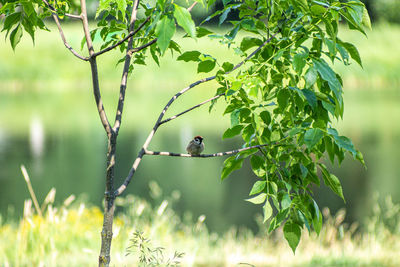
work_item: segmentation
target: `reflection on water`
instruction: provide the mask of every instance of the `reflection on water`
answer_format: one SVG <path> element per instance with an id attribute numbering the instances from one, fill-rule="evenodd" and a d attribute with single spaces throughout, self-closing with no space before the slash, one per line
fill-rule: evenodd
<path id="1" fill-rule="evenodd" d="M 40 159 L 43 153 L 44 143 L 44 139 L 45 139 L 44 135 L 44 131 L 43 124 L 39 117 L 35 116 L 31 121 L 30 126 L 30 133 L 29 131 L 30 136 L 29 141 L 32 154 L 34 159 Z"/>

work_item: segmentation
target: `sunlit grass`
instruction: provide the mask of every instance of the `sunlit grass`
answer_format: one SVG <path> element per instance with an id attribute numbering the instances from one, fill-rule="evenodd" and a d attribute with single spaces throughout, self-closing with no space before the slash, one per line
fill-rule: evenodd
<path id="1" fill-rule="evenodd" d="M 148 251 L 146 256 L 153 256 L 165 263 L 174 257 L 174 253 L 184 253 L 182 257 L 175 259 L 183 266 L 399 266 L 398 250 L 400 252 L 400 224 L 399 205 L 394 205 L 388 197 L 384 206 L 374 205 L 374 214 L 362 226 L 363 232 L 357 224 L 349 225 L 344 224 L 345 211 L 341 210 L 332 216 L 327 208 L 323 211 L 325 224 L 319 236 L 314 233 L 309 234 L 303 229 L 303 235 L 295 256 L 283 238 L 281 229 L 270 235 L 266 235 L 266 226 L 261 223 L 261 218 L 255 218 L 259 223 L 260 232 L 254 235 L 250 230 L 233 228 L 221 235 L 209 232 L 206 226 L 206 219 L 203 215 L 196 219 L 187 214 L 182 221 L 173 210 L 173 206 L 180 193 L 174 192 L 170 197 L 164 197 L 159 194 L 152 194 L 157 205 L 153 206 L 139 197 L 129 196 L 119 199 L 117 203 L 119 212 L 114 219 L 114 236 L 112 244 L 112 266 L 137 266 L 142 252 L 130 247 L 137 231 L 142 232 L 141 236 L 148 239 L 147 247 L 156 248 L 163 248 L 161 256 L 155 252 Z M 26 201 L 23 219 L 17 221 L 0 223 L 0 266 L 96 266 L 100 243 L 100 231 L 102 223 L 102 211 L 97 207 L 88 205 L 83 201 L 74 201 L 71 197 L 55 208 L 50 200 L 44 208 L 45 212 L 42 218 L 34 212 L 30 200 Z M 158 187 L 152 182 L 151 187 Z"/>

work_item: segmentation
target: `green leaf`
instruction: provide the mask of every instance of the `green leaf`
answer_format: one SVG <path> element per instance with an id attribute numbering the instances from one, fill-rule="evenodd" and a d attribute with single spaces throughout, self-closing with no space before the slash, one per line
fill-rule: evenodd
<path id="1" fill-rule="evenodd" d="M 264 180 L 262 181 L 256 181 L 253 186 L 249 194 L 250 195 L 252 195 L 257 194 L 261 192 L 265 189 L 266 183 L 266 181 Z"/>
<path id="2" fill-rule="evenodd" d="M 254 204 L 259 204 L 264 203 L 265 199 L 266 200 L 267 195 L 266 193 L 262 193 L 254 197 L 249 199 L 245 199 L 245 200 Z"/>
<path id="3" fill-rule="evenodd" d="M 20 41 L 23 34 L 23 30 L 21 24 L 18 24 L 16 28 L 11 32 L 10 37 L 10 38 L 11 45 L 13 49 L 14 51 L 17 45 Z"/>
<path id="4" fill-rule="evenodd" d="M 268 231 L 269 233 L 280 226 L 282 222 L 286 219 L 289 213 L 289 209 L 282 209 L 277 213 L 276 217 L 271 220 L 270 225 Z"/>
<path id="5" fill-rule="evenodd" d="M 219 25 L 221 25 L 226 19 L 231 10 L 231 9 L 229 6 L 228 8 L 224 10 L 224 11 L 221 15 L 219 19 Z"/>
<path id="6" fill-rule="evenodd" d="M 202 72 L 207 73 L 213 70 L 216 64 L 215 60 L 204 60 L 198 64 L 197 72 L 200 73 Z"/>
<path id="7" fill-rule="evenodd" d="M 290 97 L 290 93 L 289 91 L 285 89 L 280 89 L 277 95 L 277 101 L 280 109 L 283 110 L 285 109 L 288 103 L 288 101 Z"/>
<path id="8" fill-rule="evenodd" d="M 30 21 L 27 17 L 24 17 L 23 21 L 22 19 L 22 24 L 26 32 L 28 32 L 28 33 L 31 37 L 34 44 L 35 39 L 34 32 L 35 34 L 34 30 L 35 31 L 33 26 Z"/>
<path id="9" fill-rule="evenodd" d="M 283 230 L 285 239 L 288 241 L 289 245 L 293 251 L 294 254 L 299 243 L 301 235 L 301 227 L 297 224 L 291 221 L 287 221 L 284 226 Z"/>
<path id="10" fill-rule="evenodd" d="M 9 15 L 5 18 L 2 31 L 8 30 L 6 31 L 8 32 L 11 28 L 11 27 L 19 21 L 21 17 L 21 12 L 16 12 Z"/>
<path id="11" fill-rule="evenodd" d="M 223 68 L 224 72 L 228 72 L 232 70 L 234 66 L 232 63 L 228 62 L 224 62 L 222 65 L 222 70 Z"/>
<path id="12" fill-rule="evenodd" d="M 242 136 L 243 140 L 246 142 L 250 142 L 251 138 L 255 135 L 253 126 L 251 125 L 253 124 L 249 124 L 243 129 Z"/>
<path id="13" fill-rule="evenodd" d="M 259 177 L 264 177 L 266 173 L 265 168 L 265 160 L 261 157 L 257 155 L 253 155 L 250 160 L 253 172 Z"/>
<path id="14" fill-rule="evenodd" d="M 289 131 L 288 135 L 289 137 L 293 137 L 295 135 L 301 132 L 302 130 L 302 128 L 293 128 Z"/>
<path id="15" fill-rule="evenodd" d="M 342 93 L 341 84 L 339 80 L 336 76 L 336 74 L 325 61 L 321 58 L 319 59 L 313 59 L 313 62 L 316 69 L 323 79 L 328 82 L 328 84 L 330 88 L 334 93 L 340 104 L 341 102 L 342 104 Z"/>
<path id="16" fill-rule="evenodd" d="M 334 139 L 335 143 L 340 147 L 350 152 L 355 156 L 356 156 L 357 152 L 352 142 L 348 137 L 344 136 L 335 136 Z"/>
<path id="17" fill-rule="evenodd" d="M 241 133 L 241 131 L 243 128 L 243 126 L 241 125 L 237 125 L 231 128 L 228 128 L 224 133 L 222 138 L 224 139 L 229 138 L 231 138 Z"/>
<path id="18" fill-rule="evenodd" d="M 34 6 L 33 8 L 32 2 L 24 1 L 23 2 L 21 1 L 22 4 L 24 9 L 25 14 L 29 17 L 31 16 L 31 14 L 35 13 Z"/>
<path id="19" fill-rule="evenodd" d="M 324 134 L 323 131 L 317 128 L 313 129 L 311 129 L 307 130 L 304 136 L 304 141 L 306 145 L 309 149 L 313 147 L 320 141 Z"/>
<path id="20" fill-rule="evenodd" d="M 369 16 L 367 8 L 364 5 L 363 10 L 362 24 L 370 30 L 372 30 L 370 16 Z"/>
<path id="21" fill-rule="evenodd" d="M 325 184 L 329 186 L 333 191 L 345 201 L 345 199 L 343 193 L 341 184 L 339 180 L 335 175 L 331 174 L 328 175 L 330 176 L 324 176 L 324 180 Z"/>
<path id="22" fill-rule="evenodd" d="M 157 44 L 161 50 L 161 54 L 165 54 L 164 53 L 169 46 L 169 44 L 175 32 L 176 28 L 174 21 L 174 20 L 167 16 L 165 16 L 158 22 L 156 26 L 155 33 L 157 37 Z"/>
<path id="23" fill-rule="evenodd" d="M 286 193 L 284 193 L 284 194 L 281 201 L 281 207 L 282 209 L 286 209 L 290 207 L 291 204 L 291 200 L 290 196 Z"/>
<path id="24" fill-rule="evenodd" d="M 271 117 L 270 113 L 266 110 L 262 111 L 259 115 L 263 122 L 267 125 L 269 125 L 271 122 Z"/>
<path id="25" fill-rule="evenodd" d="M 241 109 L 237 109 L 233 111 L 232 112 L 230 117 L 231 121 L 231 127 L 233 127 L 239 124 L 240 123 L 239 118 L 240 113 Z"/>
<path id="26" fill-rule="evenodd" d="M 314 111 L 317 107 L 317 100 L 316 96 L 314 92 L 308 89 L 303 89 L 301 91 L 305 97 L 306 97 L 307 101 Z"/>
<path id="27" fill-rule="evenodd" d="M 153 59 L 156 63 L 159 67 L 160 66 L 158 57 L 156 53 L 156 47 L 152 46 L 151 45 L 150 52 Z"/>
<path id="28" fill-rule="evenodd" d="M 235 170 L 240 169 L 242 166 L 244 158 L 242 158 L 236 159 L 236 156 L 234 156 L 227 158 L 224 162 L 224 166 L 221 175 L 221 179 L 224 180 L 227 176 L 228 178 L 229 174 Z"/>
<path id="29" fill-rule="evenodd" d="M 110 8 L 110 3 L 114 1 L 112 0 L 100 0 L 99 2 L 99 6 L 96 12 L 95 18 L 97 18 L 102 11 L 107 10 Z"/>
<path id="30" fill-rule="evenodd" d="M 315 230 L 317 234 L 318 236 L 322 227 L 323 217 L 316 202 L 313 200 L 312 199 L 313 203 L 314 211 L 312 223 L 313 223 L 314 230 Z"/>
<path id="31" fill-rule="evenodd" d="M 346 3 L 350 5 L 350 8 L 348 8 L 348 12 L 351 16 L 356 24 L 360 27 L 362 26 L 363 16 L 364 10 L 364 6 L 362 3 L 358 3 L 354 1 L 349 1 L 351 2 Z"/>
<path id="32" fill-rule="evenodd" d="M 273 210 L 268 200 L 267 200 L 264 205 L 263 208 L 264 218 L 263 223 L 264 223 L 272 216 L 273 212 Z"/>
<path id="33" fill-rule="evenodd" d="M 314 85 L 317 79 L 318 75 L 318 74 L 317 70 L 313 67 L 309 67 L 309 68 L 306 72 L 304 76 L 305 84 L 306 88 L 309 88 Z"/>
<path id="34" fill-rule="evenodd" d="M 193 21 L 190 13 L 187 9 L 180 6 L 176 4 L 174 4 L 175 9 L 174 14 L 174 16 L 179 26 L 181 26 L 192 38 L 196 37 L 196 29 L 194 21 Z"/>
<path id="35" fill-rule="evenodd" d="M 357 152 L 352 142 L 348 137 L 344 136 L 339 136 L 337 131 L 335 129 L 331 128 L 329 128 L 328 131 L 328 133 L 332 136 L 335 143 L 336 144 L 340 147 L 350 152 L 355 156 L 357 155 Z"/>
<path id="36" fill-rule="evenodd" d="M 203 27 L 197 27 L 196 30 L 196 36 L 199 38 L 212 34 L 213 32 Z"/>
<path id="37" fill-rule="evenodd" d="M 349 53 L 351 57 L 352 58 L 363 68 L 362 63 L 360 55 L 357 49 L 353 44 L 346 42 L 342 42 L 341 44 Z"/>
<path id="38" fill-rule="evenodd" d="M 244 37 L 241 42 L 240 47 L 241 50 L 244 51 L 245 51 L 251 48 L 256 46 L 260 46 L 263 42 L 259 39 L 252 37 Z"/>
<path id="39" fill-rule="evenodd" d="M 308 54 L 306 53 L 297 53 L 293 58 L 293 67 L 296 72 L 300 74 L 302 71 L 306 63 L 306 59 L 308 56 Z"/>
<path id="40" fill-rule="evenodd" d="M 252 32 L 257 33 L 257 29 L 256 29 L 254 20 L 250 19 L 243 19 L 240 24 L 244 30 L 246 30 Z"/>
<path id="41" fill-rule="evenodd" d="M 199 61 L 199 58 L 201 54 L 199 51 L 188 51 L 180 55 L 177 59 L 178 61 L 182 60 L 186 62 L 193 61 Z"/>
<path id="42" fill-rule="evenodd" d="M 122 17 L 125 18 L 125 13 L 127 9 L 127 1 L 125 0 L 116 0 L 117 6 L 119 11 L 122 13 Z"/>
<path id="43" fill-rule="evenodd" d="M 313 15 L 318 16 L 324 13 L 325 13 L 326 9 L 323 7 L 319 5 L 312 5 L 311 7 L 311 11 Z"/>
<path id="44" fill-rule="evenodd" d="M 324 183 L 335 193 L 345 201 L 345 199 L 343 193 L 341 184 L 339 179 L 334 175 L 330 173 L 329 172 L 324 164 L 320 163 L 319 164 L 320 168 L 323 175 Z"/>

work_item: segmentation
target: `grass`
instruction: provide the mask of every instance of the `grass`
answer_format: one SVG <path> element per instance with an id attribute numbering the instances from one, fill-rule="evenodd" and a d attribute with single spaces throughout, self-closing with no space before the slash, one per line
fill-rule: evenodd
<path id="1" fill-rule="evenodd" d="M 295 256 L 284 239 L 281 229 L 270 235 L 266 235 L 261 217 L 257 218 L 261 229 L 256 235 L 246 229 L 238 229 L 232 228 L 221 236 L 208 231 L 205 217 L 193 218 L 187 213 L 183 220 L 173 211 L 174 202 L 180 197 L 176 191 L 171 196 L 164 197 L 160 194 L 153 194 L 155 201 L 159 204 L 152 206 L 147 201 L 131 195 L 117 200 L 118 212 L 114 221 L 114 237 L 112 245 L 112 266 L 137 266 L 145 260 L 149 261 L 144 266 L 180 266 L 399 266 L 398 250 L 400 252 L 400 205 L 394 205 L 388 197 L 383 207 L 375 204 L 374 213 L 364 225 L 365 230 L 361 232 L 357 224 L 349 225 L 344 224 L 345 211 L 341 210 L 332 216 L 327 208 L 323 210 L 325 224 L 319 236 L 314 233 L 309 234 L 305 229 Z M 44 211 L 43 218 L 35 213 L 30 200 L 25 201 L 24 217 L 20 220 L 5 222 L 0 220 L 0 265 L 17 267 L 22 266 L 96 266 L 100 242 L 100 232 L 102 221 L 102 212 L 98 207 L 87 205 L 84 200 L 74 200 L 74 196 L 67 198 L 63 204 L 55 207 L 53 203 L 56 190 L 52 190 L 42 206 Z M 158 188 L 154 182 L 149 186 Z"/>

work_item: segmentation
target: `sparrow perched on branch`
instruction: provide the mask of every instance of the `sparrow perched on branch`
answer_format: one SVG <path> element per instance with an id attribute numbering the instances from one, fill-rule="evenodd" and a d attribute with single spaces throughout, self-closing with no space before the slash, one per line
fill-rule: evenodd
<path id="1" fill-rule="evenodd" d="M 189 143 L 186 149 L 189 154 L 193 155 L 197 155 L 202 154 L 200 153 L 204 150 L 204 146 L 203 137 L 201 136 L 195 136 Z"/>

